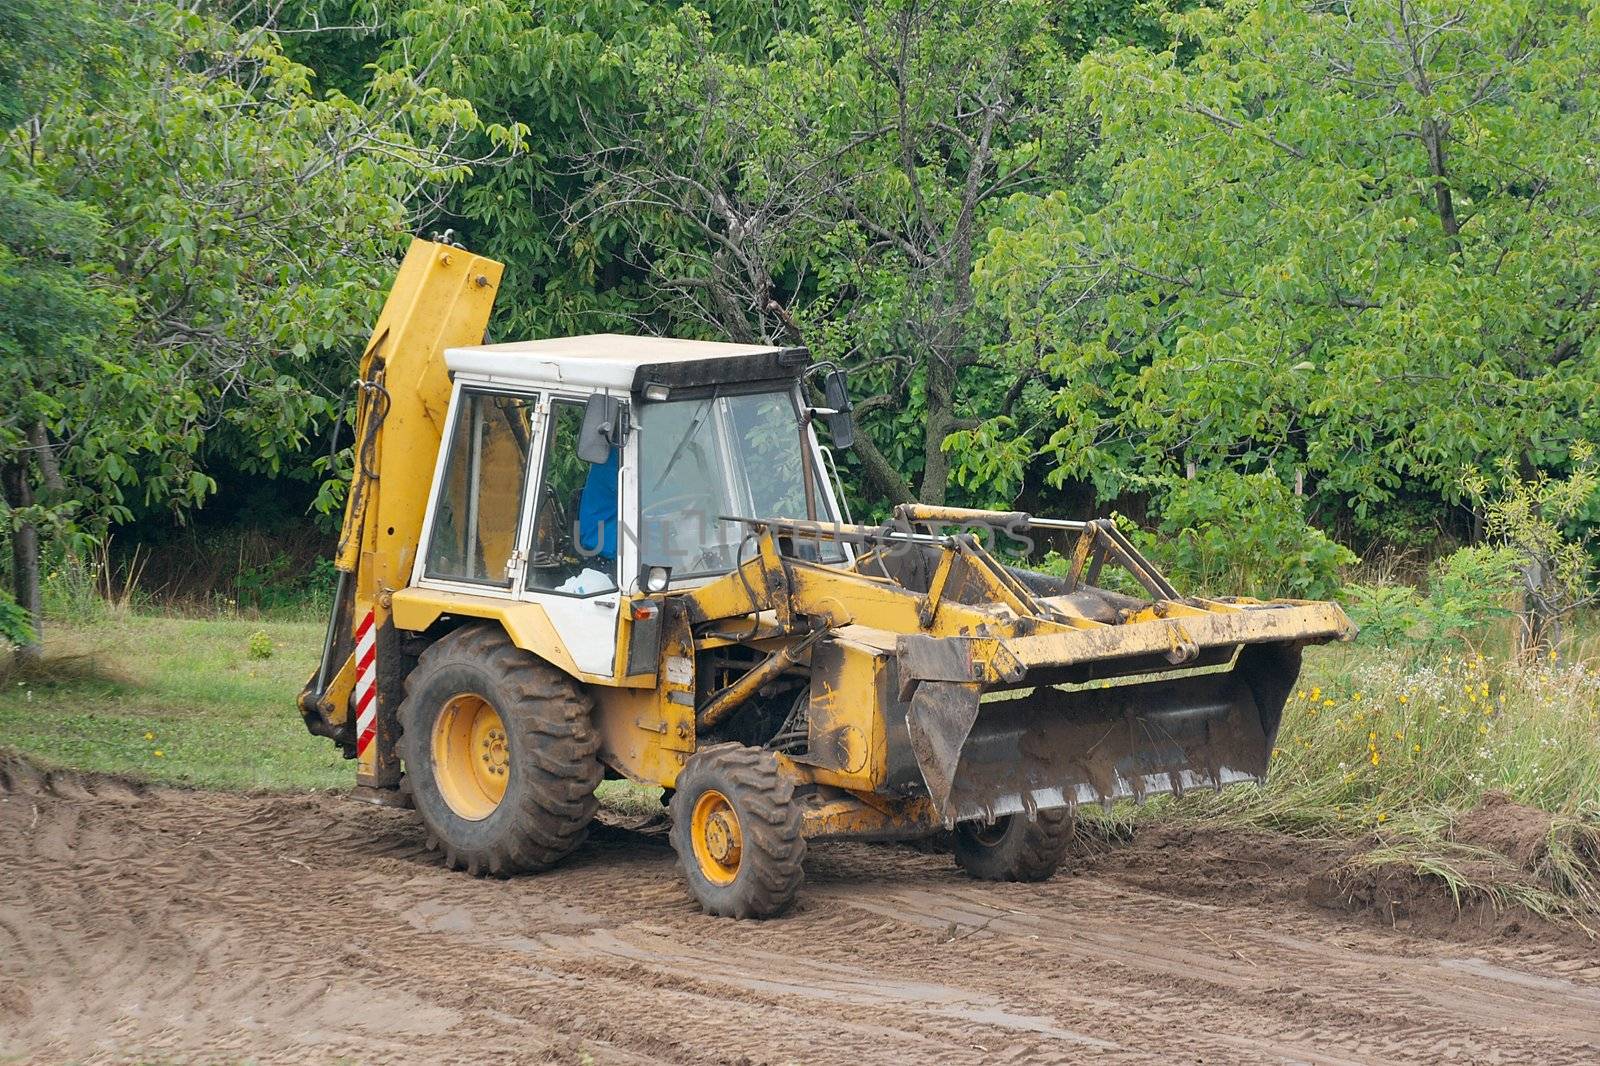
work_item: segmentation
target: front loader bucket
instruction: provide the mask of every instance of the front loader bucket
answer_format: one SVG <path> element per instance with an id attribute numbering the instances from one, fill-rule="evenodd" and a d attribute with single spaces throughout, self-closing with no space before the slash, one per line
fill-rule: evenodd
<path id="1" fill-rule="evenodd" d="M 1300 642 L 1276 642 L 1243 645 L 1229 670 L 1140 682 L 1135 677 L 1105 688 L 1100 682 L 1068 689 L 1051 684 L 988 693 L 982 681 L 919 680 L 906 717 L 912 746 L 932 801 L 946 823 L 1127 798 L 1139 800 L 1151 795 L 1264 779 L 1283 705 L 1300 672 Z"/>

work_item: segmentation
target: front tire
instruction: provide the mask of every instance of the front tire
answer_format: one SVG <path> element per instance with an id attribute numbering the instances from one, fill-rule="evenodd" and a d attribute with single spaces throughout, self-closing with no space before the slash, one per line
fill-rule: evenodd
<path id="1" fill-rule="evenodd" d="M 600 738 L 592 723 L 593 701 L 578 684 L 557 669 L 515 646 L 498 626 L 474 625 L 454 631 L 428 647 L 406 681 L 406 694 L 398 712 L 406 787 L 427 831 L 429 848 L 442 851 L 447 866 L 477 875 L 506 876 L 549 868 L 583 843 L 598 806 L 594 792 L 601 779 Z"/>
<path id="2" fill-rule="evenodd" d="M 981 880 L 1035 882 L 1049 879 L 1062 863 L 1073 839 L 1074 831 L 1072 816 L 1065 808 L 1038 812 L 1033 822 L 1020 815 L 1005 816 L 988 825 L 971 822 L 957 824 L 954 834 L 954 853 L 957 864 L 971 876 Z"/>
<path id="3" fill-rule="evenodd" d="M 670 838 L 690 892 L 708 914 L 727 917 L 760 919 L 778 916 L 792 904 L 802 881 L 805 841 L 801 833 L 801 810 L 793 800 L 794 782 L 783 774 L 773 753 L 735 743 L 712 746 L 691 756 L 676 781 L 671 807 L 672 825 Z"/>

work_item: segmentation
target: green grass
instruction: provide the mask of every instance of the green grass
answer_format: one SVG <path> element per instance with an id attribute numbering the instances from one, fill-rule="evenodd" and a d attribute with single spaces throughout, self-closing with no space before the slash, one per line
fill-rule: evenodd
<path id="1" fill-rule="evenodd" d="M 1417 660 L 1393 651 L 1358 646 L 1308 650 L 1306 671 L 1286 708 L 1266 785 L 1157 801 L 1124 816 L 1133 819 L 1180 817 L 1361 843 L 1351 865 L 1395 865 L 1444 882 L 1458 898 L 1473 896 L 1600 928 L 1600 677 L 1594 661 L 1575 658 L 1514 663 L 1460 652 Z M 1492 791 L 1550 815 L 1540 858 L 1528 869 L 1454 836 L 1457 823 Z"/>
<path id="2" fill-rule="evenodd" d="M 351 786 L 355 769 L 329 741 L 307 734 L 295 706 L 295 697 L 315 667 L 324 625 L 313 622 L 275 622 L 226 618 L 192 619 L 133 614 L 109 614 L 86 624 L 47 623 L 45 667 L 31 678 L 0 664 L 0 743 L 49 765 L 117 773 L 158 782 L 222 788 L 316 789 Z M 264 632 L 272 646 L 271 658 L 251 658 L 251 637 Z"/>
<path id="3" fill-rule="evenodd" d="M 30 677 L 19 676 L 14 665 L 0 664 L 0 748 L 14 749 L 45 765 L 113 773 L 154 782 L 229 789 L 299 790 L 352 787 L 355 768 L 329 740 L 307 734 L 296 708 L 296 697 L 315 667 L 326 623 L 227 618 L 181 618 L 101 609 L 83 623 L 50 622 L 46 627 L 47 661 Z M 660 788 L 607 780 L 598 791 L 603 804 L 626 815 L 648 815 L 660 810 Z M 272 648 L 270 658 L 252 657 L 251 646 Z"/>

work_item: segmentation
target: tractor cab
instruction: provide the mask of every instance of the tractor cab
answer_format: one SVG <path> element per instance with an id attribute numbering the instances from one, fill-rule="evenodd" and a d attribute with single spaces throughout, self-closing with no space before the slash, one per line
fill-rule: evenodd
<path id="1" fill-rule="evenodd" d="M 811 363 L 806 349 L 614 335 L 450 348 L 443 355 L 454 385 L 411 587 L 540 603 L 582 673 L 615 677 L 619 605 L 634 594 L 698 585 L 735 569 L 752 538 L 738 516 L 834 523 L 840 510 L 800 384 Z M 847 548 L 821 539 L 800 548 L 816 561 L 843 561 Z M 848 432 L 838 408 L 825 408 L 839 432 Z M 842 387 L 830 380 L 829 398 Z"/>

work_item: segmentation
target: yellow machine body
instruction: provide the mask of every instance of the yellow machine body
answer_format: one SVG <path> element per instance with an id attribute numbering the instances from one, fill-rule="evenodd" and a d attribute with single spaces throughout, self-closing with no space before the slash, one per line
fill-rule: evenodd
<path id="1" fill-rule="evenodd" d="M 452 388 L 441 356 L 446 347 L 482 341 L 503 271 L 502 264 L 446 244 L 416 239 L 410 246 L 360 362 L 357 389 L 355 465 L 334 563 L 341 580 L 321 666 L 300 697 L 300 708 L 313 732 L 340 740 L 357 761 L 359 785 L 392 790 L 401 772 L 393 753 L 393 708 L 399 696 L 397 679 L 375 685 L 375 730 L 365 745 L 355 733 L 356 714 L 352 702 L 358 680 L 357 631 L 370 615 L 374 643 L 391 643 L 390 595 L 408 585 Z M 388 665 L 374 663 L 376 674 Z"/>
<path id="2" fill-rule="evenodd" d="M 1197 598 L 1179 595 L 1108 521 L 1039 520 L 1023 514 L 906 506 L 884 527 L 852 526 L 818 510 L 819 474 L 805 497 L 811 515 L 718 516 L 741 529 L 735 561 L 718 572 L 649 591 L 630 574 L 618 580 L 610 655 L 564 621 L 575 608 L 562 601 L 417 579 L 435 481 L 448 477 L 439 451 L 464 385 L 447 374 L 445 351 L 480 343 L 502 267 L 460 249 L 418 240 L 407 256 L 361 365 L 356 464 L 337 561 L 342 585 L 322 666 L 300 699 L 307 725 L 358 755 L 359 784 L 383 791 L 399 782 L 393 716 L 408 669 L 428 644 L 468 622 L 492 622 L 519 648 L 566 673 L 593 696 L 602 763 L 615 775 L 671 789 L 694 754 L 750 730 L 755 708 L 781 700 L 789 710 L 775 737 L 743 739 L 772 752 L 796 790 L 806 837 L 905 837 L 964 822 L 1262 778 L 1302 646 L 1351 636 L 1349 619 L 1332 603 Z M 570 354 L 558 341 L 473 349 L 458 361 L 470 389 L 519 388 L 517 376 L 532 366 L 556 398 L 587 393 L 621 398 L 639 411 L 668 389 L 650 378 L 715 380 L 720 358 L 737 388 L 778 366 L 796 391 L 803 371 L 786 353 L 657 341 L 626 386 L 603 338 L 576 338 Z M 1044 536 L 1068 548 L 1069 572 L 1054 576 L 1021 570 L 991 543 L 997 533 L 1016 539 Z M 481 554 L 524 567 L 512 543 L 518 515 L 478 516 Z M 1095 583 L 1108 562 L 1143 593 L 1110 592 Z M 376 691 L 369 739 L 360 729 L 364 686 Z M 532 433 L 551 433 L 558 408 L 540 406 Z M 621 470 L 630 471 L 637 439 L 623 437 Z M 624 491 L 620 522 L 628 535 L 631 499 Z"/>

